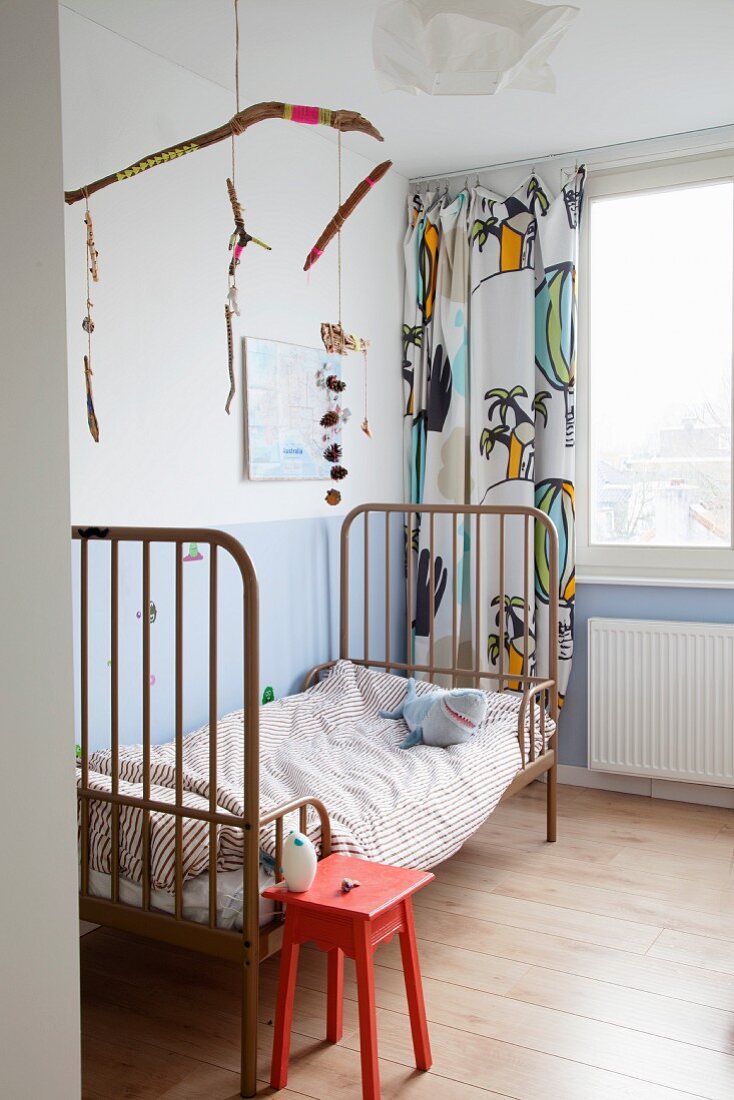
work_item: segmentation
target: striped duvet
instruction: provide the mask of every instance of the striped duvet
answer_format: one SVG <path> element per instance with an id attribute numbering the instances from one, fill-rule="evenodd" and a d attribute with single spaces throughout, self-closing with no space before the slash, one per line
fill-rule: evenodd
<path id="1" fill-rule="evenodd" d="M 339 660 L 327 678 L 303 693 L 268 704 L 261 709 L 261 814 L 303 796 L 316 796 L 325 803 L 332 823 L 332 850 L 397 865 L 430 868 L 451 856 L 488 817 L 521 766 L 517 729 L 519 697 L 512 694 L 488 693 L 488 716 L 469 743 L 444 749 L 424 746 L 403 750 L 398 747 L 405 734 L 404 723 L 379 718 L 378 710 L 398 707 L 405 691 L 405 679 Z M 217 725 L 218 764 L 217 803 L 220 810 L 243 813 L 243 712 L 226 715 Z M 209 809 L 208 753 L 209 725 L 189 734 L 183 741 L 184 804 Z M 171 814 L 150 813 L 151 886 L 171 893 L 174 888 L 175 823 Z M 142 881 L 142 812 L 131 807 L 120 807 L 120 874 L 134 882 Z M 184 881 L 199 874 L 209 866 L 209 824 L 189 819 L 183 822 Z M 110 804 L 90 802 L 90 869 L 110 873 Z M 175 802 L 175 744 L 170 743 L 151 747 L 151 799 Z M 119 747 L 119 792 L 142 798 L 142 746 Z M 242 865 L 241 832 L 229 826 L 217 826 L 218 870 L 234 870 Z M 111 789 L 111 751 L 101 750 L 90 755 L 89 787 L 101 790 Z M 263 829 L 260 847 L 272 856 L 274 850 L 274 828 Z M 318 846 L 318 821 L 309 819 L 309 833 Z M 418 684 L 418 694 L 433 690 L 430 684 Z M 554 726 L 548 720 L 545 731 L 550 737 Z"/>

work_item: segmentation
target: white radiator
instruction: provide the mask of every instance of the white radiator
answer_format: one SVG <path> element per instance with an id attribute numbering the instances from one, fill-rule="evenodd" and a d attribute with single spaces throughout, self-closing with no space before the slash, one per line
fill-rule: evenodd
<path id="1" fill-rule="evenodd" d="M 589 768 L 595 770 L 734 787 L 734 626 L 725 625 L 593 618 L 589 620 L 588 687 Z"/>

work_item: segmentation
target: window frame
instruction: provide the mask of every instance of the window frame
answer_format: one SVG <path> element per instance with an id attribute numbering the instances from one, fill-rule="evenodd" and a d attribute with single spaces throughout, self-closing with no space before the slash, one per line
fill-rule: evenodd
<path id="1" fill-rule="evenodd" d="M 576 572 L 579 583 L 635 583 L 725 587 L 734 586 L 734 330 L 732 336 L 732 380 L 731 521 L 730 547 L 706 547 L 624 546 L 590 543 L 591 483 L 590 419 L 593 382 L 590 360 L 590 305 L 591 301 L 590 248 L 591 209 L 594 202 L 614 196 L 660 191 L 732 180 L 732 200 L 734 204 L 734 150 L 716 156 L 688 158 L 642 166 L 624 167 L 589 173 L 586 186 L 579 249 L 579 271 L 576 418 Z"/>

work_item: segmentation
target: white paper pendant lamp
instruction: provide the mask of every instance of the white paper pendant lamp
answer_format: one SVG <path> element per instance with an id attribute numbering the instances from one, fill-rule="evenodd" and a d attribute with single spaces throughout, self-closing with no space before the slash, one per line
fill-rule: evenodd
<path id="1" fill-rule="evenodd" d="M 416 93 L 420 91 L 433 95 L 490 95 L 509 88 L 539 91 L 555 91 L 555 77 L 546 61 L 578 13 L 578 8 L 567 5 L 549 6 L 525 0 L 390 0 L 377 11 L 373 37 L 373 54 L 375 68 L 384 87 Z"/>

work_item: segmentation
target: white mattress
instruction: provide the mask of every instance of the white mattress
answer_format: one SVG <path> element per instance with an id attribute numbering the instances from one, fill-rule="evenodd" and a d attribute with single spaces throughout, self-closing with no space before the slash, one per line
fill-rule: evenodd
<path id="1" fill-rule="evenodd" d="M 243 887 L 242 868 L 235 871 L 217 872 L 217 928 L 242 931 Z M 209 890 L 208 871 L 185 882 L 183 890 L 183 919 L 207 925 L 209 917 Z M 142 886 L 120 875 L 119 882 L 119 898 L 122 903 L 137 908 L 142 907 Z M 111 898 L 111 875 L 90 869 L 89 876 L 89 894 L 95 897 Z M 153 889 L 151 893 L 151 908 L 162 913 L 174 914 L 174 896 L 168 891 Z M 260 897 L 259 910 L 259 923 L 261 927 L 271 921 L 274 911 L 274 902 Z M 260 864 L 259 885 L 261 892 L 274 882 L 274 875 Z"/>

